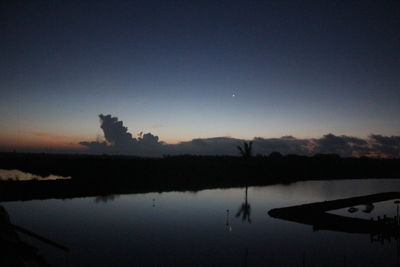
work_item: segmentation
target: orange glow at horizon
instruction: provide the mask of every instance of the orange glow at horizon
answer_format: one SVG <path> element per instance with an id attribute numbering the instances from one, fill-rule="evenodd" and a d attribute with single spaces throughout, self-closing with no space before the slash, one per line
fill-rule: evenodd
<path id="1" fill-rule="evenodd" d="M 66 136 L 49 133 L 41 132 L 31 132 L 19 131 L 11 135 L 0 136 L 0 147 L 11 149 L 20 149 L 24 148 L 31 149 L 39 149 L 44 148 L 61 149 L 85 150 L 85 147 L 78 143 L 86 139 L 78 136 Z"/>
<path id="2" fill-rule="evenodd" d="M 88 149 L 84 146 L 79 144 L 79 142 L 86 141 L 96 141 L 95 138 L 91 138 L 82 136 L 68 136 L 44 132 L 18 131 L 11 134 L 4 134 L 0 135 L 0 147 L 7 149 L 49 149 L 63 149 L 76 150 L 82 151 Z M 180 140 L 173 138 L 175 139 L 160 140 L 168 144 L 178 144 L 185 141 Z"/>

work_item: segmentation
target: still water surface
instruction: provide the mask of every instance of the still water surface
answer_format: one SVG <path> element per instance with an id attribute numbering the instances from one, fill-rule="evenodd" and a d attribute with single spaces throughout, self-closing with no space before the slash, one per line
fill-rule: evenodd
<path id="1" fill-rule="evenodd" d="M 300 182 L 288 185 L 278 185 L 248 188 L 247 203 L 250 207 L 250 215 L 243 218 L 243 212 L 236 218 L 237 213 L 245 203 L 245 188 L 207 190 L 196 192 L 177 192 L 155 193 L 69 199 L 65 200 L 43 200 L 1 203 L 9 213 L 12 222 L 53 240 L 69 248 L 70 252 L 62 251 L 20 234 L 22 239 L 37 247 L 48 262 L 55 266 L 310 266 L 395 266 L 399 256 L 398 243 L 393 239 L 384 243 L 372 241 L 369 234 L 356 234 L 328 231 L 313 231 L 311 226 L 272 218 L 267 214 L 270 209 L 287 206 L 389 191 L 400 191 L 400 180 L 381 179 L 377 180 L 316 181 Z M 336 211 L 339 214 L 357 217 L 395 216 L 397 207 L 391 200 L 377 205 L 371 213 L 365 214 L 361 210 L 351 214 L 344 210 Z"/>

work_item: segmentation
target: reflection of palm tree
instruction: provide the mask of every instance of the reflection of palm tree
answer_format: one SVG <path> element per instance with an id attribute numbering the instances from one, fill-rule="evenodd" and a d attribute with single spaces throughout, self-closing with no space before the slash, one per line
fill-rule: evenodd
<path id="1" fill-rule="evenodd" d="M 112 201 L 114 201 L 117 197 L 118 199 L 119 195 L 100 195 L 95 198 L 95 202 L 98 203 L 106 203 Z"/>
<path id="2" fill-rule="evenodd" d="M 245 192 L 245 202 L 241 204 L 238 211 L 236 215 L 236 217 L 238 217 L 242 216 L 242 221 L 244 221 L 247 219 L 248 222 L 251 223 L 250 215 L 251 213 L 251 208 L 249 203 L 248 202 L 248 188 L 246 185 Z"/>
<path id="3" fill-rule="evenodd" d="M 232 226 L 230 225 L 229 218 L 229 209 L 227 209 L 226 212 L 226 230 L 228 231 L 232 231 Z"/>

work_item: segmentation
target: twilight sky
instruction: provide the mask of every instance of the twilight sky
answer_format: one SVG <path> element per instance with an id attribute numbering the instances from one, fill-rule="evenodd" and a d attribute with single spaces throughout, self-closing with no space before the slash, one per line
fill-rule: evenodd
<path id="1" fill-rule="evenodd" d="M 83 148 L 78 142 L 104 139 L 99 120 L 98 114 L 111 114 L 118 117 L 134 136 L 141 132 L 150 132 L 166 143 L 177 143 L 195 138 L 230 137 L 239 139 L 270 138 L 290 135 L 300 138 L 318 138 L 328 133 L 366 138 L 372 133 L 387 136 L 400 135 L 400 1 L 155 1 L 2 1 L 0 8 L 0 130 L 0 146 L 7 149 L 48 147 L 74 149 Z"/>

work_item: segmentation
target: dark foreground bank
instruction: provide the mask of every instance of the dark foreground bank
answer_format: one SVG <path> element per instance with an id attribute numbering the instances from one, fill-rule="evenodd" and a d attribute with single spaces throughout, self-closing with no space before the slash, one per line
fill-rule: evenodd
<path id="1" fill-rule="evenodd" d="M 37 181 L 0 181 L 0 201 L 39 199 L 48 198 L 66 198 L 101 195 L 171 191 L 196 191 L 204 189 L 262 185 L 281 183 L 289 183 L 304 180 L 384 178 L 400 178 L 400 159 L 346 158 L 341 158 L 336 155 L 318 155 L 311 157 L 292 155 L 283 156 L 276 153 L 269 156 L 264 156 L 248 158 L 225 156 L 179 156 L 159 158 L 142 158 L 126 156 L 94 155 L 26 154 L 22 153 L 0 153 L 0 169 L 15 169 L 43 176 L 47 176 L 51 174 L 63 176 L 71 176 L 71 180 Z"/>

